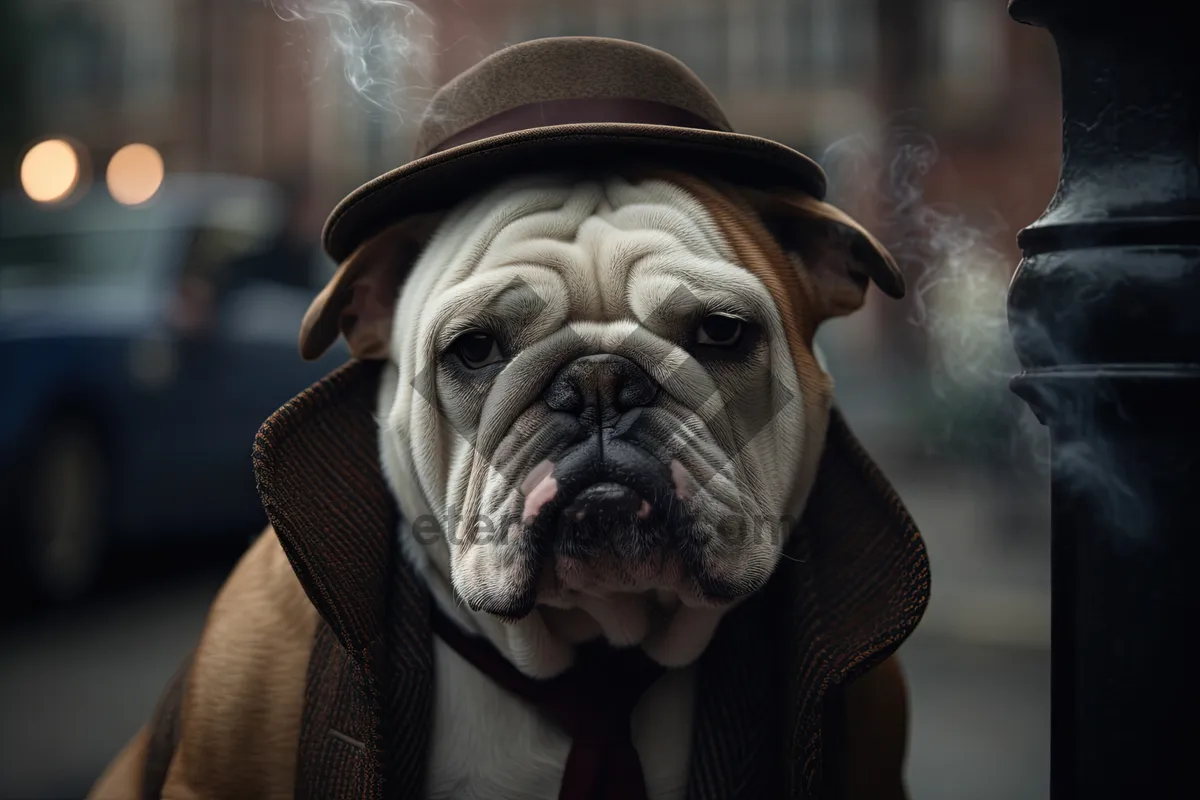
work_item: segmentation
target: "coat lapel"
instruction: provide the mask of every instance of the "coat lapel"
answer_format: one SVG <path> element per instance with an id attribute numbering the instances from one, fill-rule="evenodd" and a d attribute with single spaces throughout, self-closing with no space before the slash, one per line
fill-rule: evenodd
<path id="1" fill-rule="evenodd" d="M 781 659 L 788 666 L 781 692 L 789 712 L 785 734 L 791 754 L 786 775 L 789 796 L 821 797 L 822 713 L 831 693 L 887 659 L 915 629 L 927 606 L 931 584 L 927 552 L 917 527 L 898 496 L 850 430 L 840 412 L 833 411 L 817 481 L 801 521 L 774 581 L 772 606 L 783 616 L 780 627 Z"/>
<path id="2" fill-rule="evenodd" d="M 394 537 L 396 510 L 380 471 L 374 407 L 380 364 L 354 360 L 299 395 L 268 419 L 255 439 L 254 464 L 257 483 L 264 508 L 299 579 L 312 602 L 354 661 L 371 672 L 382 656 L 389 582 L 396 562 Z"/>
<path id="3" fill-rule="evenodd" d="M 930 583 L 927 554 L 917 528 L 899 498 L 859 444 L 839 411 L 833 410 L 818 476 L 803 516 L 766 591 L 725 618 L 701 660 L 688 799 L 778 797 L 823 798 L 821 769 L 825 755 L 822 738 L 826 706 L 836 691 L 890 656 L 917 626 L 928 601 Z"/>
<path id="4" fill-rule="evenodd" d="M 298 785 L 323 798 L 391 796 L 419 797 L 423 794 L 431 726 L 433 675 L 428 596 L 398 551 L 396 509 L 379 466 L 375 407 L 381 364 L 354 360 L 288 403 L 263 426 L 255 444 L 255 472 L 264 506 L 297 575 L 328 627 L 319 633 L 310 669 Z M 700 664 L 688 800 L 772 797 L 821 797 L 822 715 L 831 693 L 887 658 L 916 627 L 928 601 L 930 570 L 923 542 L 904 506 L 835 410 L 832 415 L 818 478 L 801 521 L 768 588 L 727 616 Z"/>
<path id="5" fill-rule="evenodd" d="M 267 421 L 258 434 L 254 454 L 255 475 L 266 512 L 303 587 L 326 624 L 318 633 L 310 663 L 297 786 L 323 800 L 338 798 L 383 798 L 385 784 L 390 797 L 420 797 L 423 792 L 431 719 L 433 677 L 428 601 L 423 587 L 399 553 L 396 538 L 398 514 L 380 468 L 375 407 L 381 363 L 353 360 L 288 403 Z"/>

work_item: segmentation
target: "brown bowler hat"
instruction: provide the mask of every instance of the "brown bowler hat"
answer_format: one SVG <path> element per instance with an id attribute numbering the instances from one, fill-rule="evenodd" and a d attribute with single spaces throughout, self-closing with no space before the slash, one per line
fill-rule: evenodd
<path id="1" fill-rule="evenodd" d="M 663 51 L 628 41 L 596 37 L 557 37 L 529 41 L 500 50 L 451 80 L 435 94 L 419 125 L 414 160 L 359 187 L 338 204 L 325 225 L 323 240 L 327 253 L 341 263 L 363 243 L 405 217 L 445 209 L 491 182 L 534 169 L 593 169 L 609 163 L 639 161 L 697 171 L 756 187 L 800 189 L 822 200 L 826 190 L 826 175 L 815 161 L 777 142 L 734 132 L 715 97 L 686 65 Z M 301 355 L 315 359 L 336 337 L 336 320 L 331 319 L 330 297 L 348 289 L 355 276 L 342 268 L 309 309 L 301 335 Z"/>

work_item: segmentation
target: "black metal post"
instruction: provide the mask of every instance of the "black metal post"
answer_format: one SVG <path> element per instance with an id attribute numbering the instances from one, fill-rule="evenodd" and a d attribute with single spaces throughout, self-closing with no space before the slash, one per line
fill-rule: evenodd
<path id="1" fill-rule="evenodd" d="M 1200 662 L 1192 655 L 1193 637 L 1200 633 L 1200 48 L 1192 20 L 1193 3 L 1176 0 L 1010 0 L 1009 12 L 1016 20 L 1048 28 L 1058 48 L 1062 78 L 1063 154 L 1059 187 L 1043 215 L 1017 236 L 1024 256 L 1009 291 L 1010 326 L 1024 370 L 1012 383 L 1050 432 L 1053 554 L 1051 793 L 1054 800 L 1197 797 L 1197 721 L 1200 717 Z"/>

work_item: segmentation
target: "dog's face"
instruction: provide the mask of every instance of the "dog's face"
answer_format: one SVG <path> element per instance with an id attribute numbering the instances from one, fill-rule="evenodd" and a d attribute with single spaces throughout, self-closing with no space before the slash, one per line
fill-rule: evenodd
<path id="1" fill-rule="evenodd" d="M 893 262 L 871 237 L 834 209 L 812 200 L 790 200 L 729 190 L 683 175 L 631 181 L 617 176 L 588 181 L 556 176 L 521 178 L 473 199 L 435 220 L 407 221 L 356 252 L 358 278 L 342 312 L 341 328 L 357 355 L 390 360 L 381 399 L 381 443 L 386 474 L 408 519 L 467 606 L 507 619 L 522 619 L 537 608 L 582 609 L 615 641 L 656 643 L 660 661 L 685 661 L 699 654 L 722 610 L 766 584 L 815 477 L 832 387 L 813 355 L 812 335 L 821 320 L 859 307 L 870 274 L 898 280 Z M 412 265 L 397 298 L 398 274 Z"/>

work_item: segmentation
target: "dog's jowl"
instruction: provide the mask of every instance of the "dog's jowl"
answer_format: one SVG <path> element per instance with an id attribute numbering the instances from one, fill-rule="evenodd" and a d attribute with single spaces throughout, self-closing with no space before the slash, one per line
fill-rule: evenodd
<path id="1" fill-rule="evenodd" d="M 314 359 L 343 336 L 355 359 L 282 409 L 263 425 L 254 451 L 257 480 L 272 524 L 237 567 L 214 604 L 203 638 L 149 723 L 96 784 L 94 797 L 547 798 L 903 798 L 907 696 L 895 652 L 923 615 L 930 583 L 924 547 L 911 518 L 837 412 L 832 381 L 814 353 L 813 335 L 824 321 L 856 311 L 873 287 L 899 297 L 904 282 L 887 250 L 854 220 L 822 199 L 826 180 L 817 164 L 783 145 L 733 132 L 714 98 L 686 67 L 660 51 L 609 38 L 541 39 L 500 51 L 451 81 L 434 99 L 419 131 L 417 158 L 352 193 L 330 215 L 324 244 L 341 268 L 310 309 L 300 333 L 301 354 Z"/>

